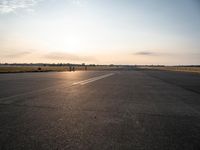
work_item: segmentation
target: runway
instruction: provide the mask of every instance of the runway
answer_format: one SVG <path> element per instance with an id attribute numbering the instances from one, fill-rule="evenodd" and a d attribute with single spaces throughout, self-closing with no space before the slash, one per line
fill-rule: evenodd
<path id="1" fill-rule="evenodd" d="M 65 72 L 33 73 L 0 74 L 0 149 L 13 149 L 17 150 L 38 149 L 40 150 L 53 149 L 93 149 L 97 150 L 108 149 L 120 149 L 124 150 L 129 149 L 161 150 L 162 149 L 179 150 L 200 149 L 200 75 L 196 74 L 166 71 L 130 70 L 119 70 L 117 71 L 87 71 Z"/>

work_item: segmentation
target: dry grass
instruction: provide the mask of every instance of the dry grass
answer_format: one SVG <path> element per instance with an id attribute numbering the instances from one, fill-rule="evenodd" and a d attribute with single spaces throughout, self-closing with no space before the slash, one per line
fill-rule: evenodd
<path id="1" fill-rule="evenodd" d="M 160 70 L 173 71 L 188 72 L 196 73 L 200 73 L 200 67 L 192 67 L 178 66 L 167 66 L 163 67 L 141 67 L 144 69 L 153 69 Z"/>
<path id="2" fill-rule="evenodd" d="M 70 71 L 70 67 L 66 66 L 1 66 L 0 69 L 0 73 L 11 73 L 28 72 L 42 72 L 59 71 Z M 114 70 L 119 69 L 119 67 L 113 66 L 86 66 L 88 67 L 82 66 L 74 66 L 75 70 L 75 71 L 88 70 L 100 70 L 98 71 L 103 70 Z"/>
<path id="3" fill-rule="evenodd" d="M 41 72 L 56 71 L 65 71 L 66 69 L 66 67 L 52 67 L 40 66 L 42 67 L 38 66 L 39 67 L 35 66 L 8 66 L 4 67 L 0 67 L 0 73 L 10 73 L 25 72 Z"/>
<path id="4" fill-rule="evenodd" d="M 0 73 L 10 73 L 27 72 L 42 72 L 59 71 L 70 71 L 70 67 L 68 66 L 1 66 L 0 69 Z M 171 66 L 160 67 L 150 66 L 146 67 L 146 66 L 144 67 L 139 67 L 137 68 L 145 69 L 162 70 L 173 71 L 190 72 L 196 73 L 200 73 L 200 67 L 187 67 L 177 66 L 179 67 Z M 74 66 L 76 72 L 77 71 L 88 70 L 88 71 L 93 70 L 97 71 L 106 70 L 117 70 L 128 69 L 128 68 L 121 66 L 106 66 L 100 65 L 98 66 L 86 66 L 88 67 L 82 66 Z"/>

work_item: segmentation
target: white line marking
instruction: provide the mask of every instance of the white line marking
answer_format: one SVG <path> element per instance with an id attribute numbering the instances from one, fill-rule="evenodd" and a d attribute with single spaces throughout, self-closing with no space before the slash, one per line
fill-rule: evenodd
<path id="1" fill-rule="evenodd" d="M 20 99 L 20 97 L 30 95 L 36 93 L 42 92 L 48 90 L 52 88 L 55 88 L 57 86 L 62 86 L 66 84 L 60 84 L 58 85 L 57 85 L 49 87 L 42 89 L 37 90 L 28 92 L 15 95 L 2 98 L 0 98 L 0 104 L 10 104 Z M 69 87 L 76 85 L 83 85 L 88 83 L 93 82 L 97 80 L 98 80 L 108 77 L 112 75 L 114 75 L 114 73 L 109 73 L 111 74 L 108 74 L 100 76 L 95 77 L 85 80 L 73 83 L 72 85 L 68 86 Z"/>
<path id="2" fill-rule="evenodd" d="M 73 83 L 72 85 L 84 85 L 95 81 L 111 76 L 115 74 L 113 73 L 108 73 L 110 74 L 103 75 L 96 77 L 95 77 L 85 80 Z"/>

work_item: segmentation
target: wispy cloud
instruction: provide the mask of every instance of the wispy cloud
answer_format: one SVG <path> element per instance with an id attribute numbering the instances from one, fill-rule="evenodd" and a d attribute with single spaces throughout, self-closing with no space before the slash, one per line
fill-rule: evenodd
<path id="1" fill-rule="evenodd" d="M 49 59 L 55 60 L 59 59 L 63 59 L 70 60 L 68 59 L 73 60 L 80 60 L 80 57 L 76 55 L 68 53 L 57 52 L 53 52 L 48 54 L 45 56 L 45 57 Z"/>
<path id="2" fill-rule="evenodd" d="M 34 11 L 33 6 L 35 6 L 38 2 L 43 1 L 49 2 L 47 1 L 49 0 L 0 0 L 0 14 L 5 14 L 15 12 L 18 10 L 23 9 L 29 11 Z M 65 0 L 73 4 L 74 5 L 81 7 L 85 6 L 86 2 L 88 1 L 86 0 Z M 54 0 L 52 0 L 56 2 L 58 1 Z"/>
<path id="3" fill-rule="evenodd" d="M 70 61 L 93 61 L 94 59 L 93 57 L 87 56 L 81 56 L 69 53 L 63 52 L 52 52 L 44 56 L 46 58 L 51 60 L 55 60 Z"/>
<path id="4" fill-rule="evenodd" d="M 78 6 L 81 7 L 85 6 L 86 2 L 86 0 L 71 0 L 73 4 Z"/>
<path id="5" fill-rule="evenodd" d="M 142 51 L 134 53 L 134 55 L 148 55 L 146 56 L 151 55 L 156 55 L 157 53 L 150 51 Z"/>
<path id="6" fill-rule="evenodd" d="M 19 9 L 25 9 L 30 10 L 30 8 L 37 4 L 40 0 L 1 0 L 0 3 L 0 13 L 2 14 L 14 12 Z"/>
<path id="7" fill-rule="evenodd" d="M 26 56 L 32 53 L 29 51 L 23 51 L 21 52 L 9 53 L 4 55 L 4 57 L 9 58 L 18 58 Z"/>

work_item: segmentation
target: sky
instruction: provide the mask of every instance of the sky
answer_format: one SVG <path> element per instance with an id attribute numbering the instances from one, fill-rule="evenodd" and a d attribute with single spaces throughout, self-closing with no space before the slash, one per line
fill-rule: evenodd
<path id="1" fill-rule="evenodd" d="M 166 65 L 200 65 L 200 0 L 0 0 L 0 63 L 76 63 L 99 64 L 136 64 L 141 65 L 145 64 Z"/>

